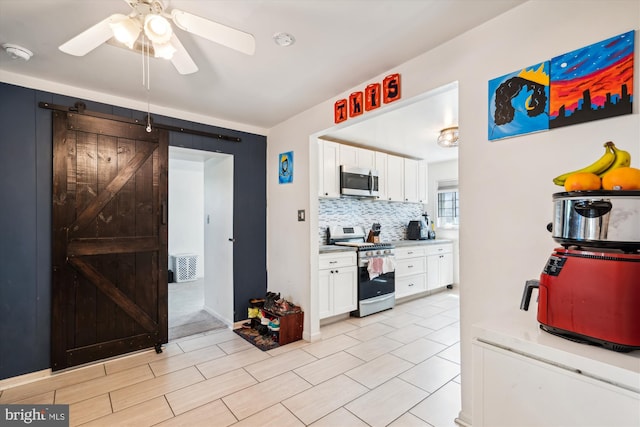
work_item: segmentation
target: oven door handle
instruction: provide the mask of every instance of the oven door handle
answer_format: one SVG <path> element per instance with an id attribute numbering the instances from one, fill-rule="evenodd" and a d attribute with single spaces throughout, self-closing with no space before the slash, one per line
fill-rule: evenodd
<path id="1" fill-rule="evenodd" d="M 394 293 L 390 293 L 390 294 L 378 296 L 378 297 L 369 298 L 364 300 L 360 300 L 359 303 L 362 305 L 379 303 L 381 301 L 385 301 L 389 299 L 394 298 L 395 300 L 395 295 Z"/>

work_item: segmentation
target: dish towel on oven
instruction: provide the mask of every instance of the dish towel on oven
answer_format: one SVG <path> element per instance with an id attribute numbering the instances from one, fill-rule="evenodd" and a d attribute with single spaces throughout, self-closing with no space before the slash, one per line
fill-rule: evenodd
<path id="1" fill-rule="evenodd" d="M 384 259 L 381 257 L 374 257 L 369 259 L 368 267 L 367 267 L 369 275 L 370 280 L 373 280 L 381 274 L 383 274 L 383 269 Z"/>
<path id="2" fill-rule="evenodd" d="M 390 272 L 394 272 L 396 264 L 394 256 L 387 256 L 383 258 L 383 262 L 382 273 L 385 274 Z"/>
<path id="3" fill-rule="evenodd" d="M 392 256 L 386 256 L 384 257 L 374 257 L 370 259 L 367 267 L 369 275 L 370 280 L 374 279 L 380 275 L 395 271 L 395 258 Z"/>

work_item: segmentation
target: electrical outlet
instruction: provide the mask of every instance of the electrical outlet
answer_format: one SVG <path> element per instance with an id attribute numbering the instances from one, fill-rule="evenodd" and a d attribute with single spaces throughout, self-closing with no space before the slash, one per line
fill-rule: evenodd
<path id="1" fill-rule="evenodd" d="M 298 210 L 298 221 L 305 221 L 305 210 Z"/>

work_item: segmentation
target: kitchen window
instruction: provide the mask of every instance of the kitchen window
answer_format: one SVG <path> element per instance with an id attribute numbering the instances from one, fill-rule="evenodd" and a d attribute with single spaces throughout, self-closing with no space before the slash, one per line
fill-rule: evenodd
<path id="1" fill-rule="evenodd" d="M 437 200 L 437 226 L 440 228 L 457 228 L 459 225 L 459 205 L 458 180 L 446 180 L 444 181 L 438 181 Z"/>

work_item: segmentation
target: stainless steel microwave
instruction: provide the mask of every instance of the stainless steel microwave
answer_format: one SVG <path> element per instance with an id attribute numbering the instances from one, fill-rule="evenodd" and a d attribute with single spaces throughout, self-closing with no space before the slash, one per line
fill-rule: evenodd
<path id="1" fill-rule="evenodd" d="M 376 197 L 379 193 L 379 179 L 377 170 L 365 168 L 359 168 L 341 165 L 340 168 L 340 181 L 341 195 L 349 196 L 372 197 Z"/>

